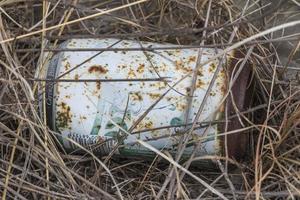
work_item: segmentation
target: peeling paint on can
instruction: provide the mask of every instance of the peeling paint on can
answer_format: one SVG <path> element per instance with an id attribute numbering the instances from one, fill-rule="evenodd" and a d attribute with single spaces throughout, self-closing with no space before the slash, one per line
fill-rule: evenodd
<path id="1" fill-rule="evenodd" d="M 163 77 L 169 77 L 170 82 L 129 82 L 46 82 L 45 97 L 39 99 L 42 111 L 46 113 L 48 126 L 53 130 L 60 133 L 63 145 L 66 149 L 73 150 L 77 147 L 65 138 L 70 138 L 86 147 L 102 143 L 95 151 L 103 155 L 109 153 L 117 142 L 121 143 L 121 147 L 116 152 L 125 156 L 136 155 L 151 155 L 150 151 L 134 142 L 138 139 L 146 141 L 157 149 L 166 150 L 175 154 L 181 137 L 178 133 L 184 126 L 188 100 L 188 95 L 191 88 L 193 70 L 195 69 L 198 55 L 196 49 L 175 49 L 173 50 L 157 50 L 149 52 L 137 51 L 106 51 L 91 59 L 87 60 L 99 52 L 95 51 L 64 51 L 56 53 L 46 62 L 44 71 L 38 74 L 39 78 L 54 79 L 70 71 L 63 79 L 127 79 L 136 78 L 145 79 Z M 226 61 L 223 62 L 222 68 L 212 89 L 198 122 L 219 120 L 224 110 L 224 99 L 228 83 L 225 73 Z M 218 61 L 214 61 L 200 67 L 197 73 L 197 80 L 191 109 L 188 121 L 192 123 L 218 65 Z M 223 143 L 218 135 L 223 130 L 216 123 L 211 126 L 195 129 L 190 143 L 201 138 L 206 130 L 208 138 L 203 139 L 201 148 L 197 151 L 197 155 L 220 155 L 223 151 Z M 118 41 L 118 39 L 70 39 L 61 44 L 59 48 L 106 48 Z M 131 135 L 125 137 L 116 125 L 109 121 L 112 120 L 127 131 L 142 115 L 154 103 L 174 84 L 188 74 L 190 74 L 166 94 L 134 129 Z M 124 40 L 112 46 L 115 48 L 139 48 L 141 43 L 131 40 Z M 202 62 L 206 61 L 221 51 L 214 49 L 203 49 Z M 164 47 L 165 44 L 142 42 L 143 46 L 150 47 Z M 193 151 L 194 145 L 187 147 L 184 153 L 188 155 Z"/>

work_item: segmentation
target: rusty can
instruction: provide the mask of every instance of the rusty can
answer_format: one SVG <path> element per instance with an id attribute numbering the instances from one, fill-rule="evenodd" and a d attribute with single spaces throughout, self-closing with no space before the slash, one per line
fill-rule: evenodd
<path id="1" fill-rule="evenodd" d="M 93 147 L 93 151 L 102 155 L 106 155 L 110 153 L 118 142 L 119 146 L 115 153 L 127 156 L 146 156 L 151 155 L 151 151 L 136 143 L 136 139 L 144 140 L 159 150 L 167 150 L 172 153 L 176 153 L 181 137 L 180 130 L 186 128 L 186 122 L 192 123 L 205 95 L 211 80 L 219 63 L 218 59 L 201 66 L 197 72 L 197 79 L 191 105 L 188 110 L 188 96 L 192 83 L 192 79 L 198 56 L 198 49 L 178 49 L 176 45 L 113 39 L 71 39 L 64 42 L 57 48 L 61 51 L 43 56 L 44 64 L 42 70 L 40 68 L 37 78 L 46 80 L 44 87 L 40 87 L 40 104 L 41 116 L 45 116 L 49 128 L 61 134 L 60 140 L 64 148 L 68 150 L 79 149 L 69 139 L 73 140 L 87 148 Z M 194 148 L 193 141 L 198 141 L 202 136 L 202 145 L 197 151 L 196 155 L 222 155 L 224 151 L 224 138 L 219 136 L 223 129 L 216 121 L 220 120 L 223 116 L 226 101 L 224 101 L 228 86 L 228 76 L 225 69 L 229 65 L 234 66 L 237 62 L 233 61 L 235 55 L 232 51 L 221 64 L 222 68 L 218 74 L 198 122 L 206 122 L 209 126 L 196 128 L 184 152 L 185 156 L 191 154 Z M 234 136 L 233 140 L 229 134 L 229 153 L 235 157 L 242 156 L 245 151 L 246 137 Z M 201 58 L 203 64 L 222 50 L 208 48 L 203 50 Z M 245 90 L 247 79 L 249 72 L 245 69 L 242 73 L 245 80 L 238 80 L 234 86 L 236 91 Z M 237 98 L 237 106 L 241 109 L 244 105 L 244 92 L 234 93 Z M 228 130 L 240 128 L 235 120 Z M 139 50 L 141 46 L 145 48 L 157 49 L 152 51 Z M 130 135 L 124 134 L 119 127 L 130 131 Z M 155 105 L 147 115 L 142 116 L 154 103 Z M 160 77 L 168 77 L 169 82 L 157 79 Z M 132 126 L 143 116 L 142 120 L 131 130 Z M 106 82 L 96 80 L 120 80 Z"/>

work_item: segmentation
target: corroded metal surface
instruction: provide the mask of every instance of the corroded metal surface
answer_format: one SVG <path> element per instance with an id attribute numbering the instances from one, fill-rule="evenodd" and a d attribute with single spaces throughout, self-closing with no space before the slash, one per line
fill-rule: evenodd
<path id="1" fill-rule="evenodd" d="M 128 51 L 104 52 L 89 60 L 93 56 L 98 52 L 89 51 L 73 52 L 60 52 L 53 56 L 46 65 L 48 72 L 43 74 L 41 78 L 54 78 L 64 75 L 63 79 L 120 79 L 169 77 L 170 82 L 148 82 L 144 81 L 136 82 L 67 82 L 47 83 L 45 99 L 39 101 L 46 101 L 46 113 L 48 120 L 48 124 L 53 130 L 61 133 L 63 146 L 68 149 L 75 149 L 75 145 L 63 138 L 69 137 L 85 146 L 104 142 L 106 144 L 95 150 L 106 155 L 117 141 L 123 145 L 117 152 L 128 155 L 133 154 L 150 154 L 147 149 L 135 143 L 136 138 L 146 141 L 158 149 L 167 149 L 172 153 L 176 152 L 180 137 L 180 131 L 185 121 L 185 113 L 187 109 L 188 101 L 187 96 L 191 87 L 192 73 L 196 65 L 198 51 L 194 49 L 173 50 L 158 50 L 154 52 Z M 223 100 L 227 87 L 226 75 L 224 68 L 220 71 L 198 122 L 218 120 L 222 115 L 224 108 Z M 185 153 L 189 154 L 193 149 L 193 141 L 201 139 L 205 131 L 208 136 L 203 139 L 203 146 L 198 150 L 197 155 L 218 154 L 222 152 L 221 141 L 216 137 L 221 128 L 217 124 L 195 130 Z M 218 64 L 218 60 L 200 67 L 197 73 L 197 81 L 188 122 L 193 121 Z M 75 39 L 66 41 L 59 47 L 63 48 L 104 48 L 116 43 L 118 39 Z M 125 137 L 114 124 L 109 121 L 112 120 L 127 131 L 143 114 L 153 104 L 173 85 L 187 75 L 189 75 L 181 81 L 163 97 L 137 126 L 132 130 L 133 134 Z M 117 48 L 156 47 L 165 46 L 162 44 L 124 40 L 112 46 Z M 215 55 L 220 50 L 210 49 L 204 49 L 202 59 L 203 63 Z M 73 70 L 78 65 L 82 65 Z M 224 61 L 223 66 L 227 65 Z"/>
<path id="2" fill-rule="evenodd" d="M 227 131 L 239 130 L 243 127 L 240 120 L 243 120 L 237 116 L 236 117 L 237 110 L 240 112 L 247 108 L 250 103 L 250 98 L 252 87 L 249 83 L 250 75 L 250 65 L 246 63 L 241 71 L 231 89 L 232 95 L 226 99 L 228 115 L 229 116 L 236 115 L 232 118 L 228 122 L 227 127 Z M 238 160 L 244 160 L 248 153 L 250 143 L 249 141 L 249 137 L 248 133 L 243 132 L 239 131 L 234 134 L 225 135 L 224 137 L 220 137 L 221 144 L 222 148 L 222 154 L 224 155 L 226 154 L 225 150 L 225 146 L 227 146 L 227 151 L 229 157 Z M 231 59 L 228 60 L 227 67 L 228 74 L 231 76 L 235 76 L 234 70 L 235 71 L 241 66 L 239 60 L 243 59 L 244 55 L 241 51 L 235 51 Z M 219 127 L 222 132 L 225 132 L 225 124 L 221 124 Z M 227 137 L 227 145 L 225 143 L 225 137 Z"/>

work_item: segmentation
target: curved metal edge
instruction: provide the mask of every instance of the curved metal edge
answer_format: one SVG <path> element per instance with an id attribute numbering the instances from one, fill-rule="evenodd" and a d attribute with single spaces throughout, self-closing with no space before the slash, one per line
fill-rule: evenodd
<path id="1" fill-rule="evenodd" d="M 251 65 L 247 62 L 244 67 L 236 81 L 233 85 L 231 91 L 232 89 L 233 98 L 230 96 L 227 97 L 225 104 L 227 108 L 228 116 L 235 114 L 233 103 L 234 102 L 236 106 L 241 112 L 248 107 L 250 103 L 250 98 L 248 98 L 251 92 L 246 90 L 250 83 L 251 68 L 250 70 Z M 248 154 L 250 142 L 250 138 L 248 133 L 244 132 L 237 132 L 237 133 L 225 135 L 225 136 L 220 136 L 220 141 L 222 149 L 221 148 L 221 153 L 224 157 L 226 155 L 225 144 L 225 137 L 227 138 L 227 146 L 228 154 L 229 158 L 236 160 L 241 161 L 246 159 Z M 233 51 L 233 57 L 229 59 L 227 65 L 228 75 L 232 76 L 234 72 L 233 71 L 235 66 L 240 67 L 240 62 L 238 63 L 239 60 L 244 58 L 244 55 L 242 51 Z M 228 126 L 227 131 L 231 131 L 236 130 L 243 128 L 240 122 L 238 117 L 234 117 L 228 122 Z M 224 123 L 220 125 L 220 129 L 224 134 L 225 130 L 225 125 Z M 229 77 L 227 77 L 226 83 L 229 84 Z"/>
<path id="2" fill-rule="evenodd" d="M 56 100 L 57 86 L 58 82 L 46 82 L 45 87 L 45 96 L 46 106 L 45 111 L 46 109 L 47 123 L 48 127 L 52 130 L 57 131 L 56 122 L 55 117 L 56 119 Z M 60 66 L 58 65 L 61 61 L 61 59 L 64 53 L 62 52 L 59 52 L 52 54 L 48 61 L 47 66 L 47 71 L 45 77 L 47 79 L 55 79 L 58 77 L 60 70 Z M 64 42 L 60 44 L 59 43 L 59 48 L 64 48 L 71 42 L 68 40 Z"/>
<path id="3" fill-rule="evenodd" d="M 42 102 L 45 102 L 45 106 L 44 110 L 46 113 L 46 123 L 48 127 L 52 130 L 56 132 L 59 132 L 56 127 L 56 100 L 57 82 L 45 82 L 45 88 L 44 90 L 45 94 L 43 97 L 46 99 L 42 99 Z M 43 59 L 47 59 L 45 64 L 46 72 L 43 78 L 48 79 L 56 79 L 57 76 L 59 72 L 59 68 L 58 64 L 62 56 L 62 52 L 56 52 L 58 53 L 48 54 L 46 55 L 50 57 L 46 57 Z M 63 140 L 62 136 L 56 136 L 61 146 L 60 147 L 64 146 Z M 64 42 L 59 45 L 60 49 L 61 48 L 67 45 L 67 42 Z"/>

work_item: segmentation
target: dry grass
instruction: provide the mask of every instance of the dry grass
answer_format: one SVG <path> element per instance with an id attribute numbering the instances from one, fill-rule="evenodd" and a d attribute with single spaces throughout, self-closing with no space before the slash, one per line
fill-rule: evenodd
<path id="1" fill-rule="evenodd" d="M 267 29 L 264 25 L 281 12 L 285 12 L 283 5 L 264 15 L 265 10 L 259 9 L 251 10 L 246 7 L 241 13 L 233 4 L 231 0 L 154 0 L 150 1 L 110 0 L 103 1 L 89 0 L 52 0 L 44 1 L 22 0 L 2 0 L 0 4 L 0 42 L 1 46 L 0 69 L 0 192 L 2 199 L 168 199 L 296 199 L 300 194 L 300 103 L 299 98 L 300 68 L 294 68 L 289 65 L 297 59 L 299 35 L 289 35 L 273 38 L 274 29 Z M 55 45 L 68 37 L 107 37 L 138 38 L 142 40 L 173 43 L 183 45 L 215 46 L 227 50 L 238 48 L 245 49 L 248 62 L 252 64 L 254 92 L 251 97 L 251 106 L 244 112 L 235 111 L 237 115 L 245 121 L 244 128 L 256 138 L 252 156 L 249 162 L 240 163 L 230 160 L 227 156 L 223 157 L 210 156 L 191 159 L 198 160 L 215 160 L 220 170 L 209 170 L 175 161 L 167 154 L 156 152 L 159 156 L 152 161 L 118 159 L 113 157 L 99 158 L 89 152 L 85 156 L 69 155 L 58 149 L 52 136 L 56 134 L 50 131 L 37 113 L 36 83 L 32 81 L 40 54 L 45 52 L 47 38 Z M 281 41 L 290 42 L 293 49 L 289 54 L 289 62 L 285 63 L 280 60 L 276 50 L 276 44 Z M 299 21 L 278 26 L 277 30 L 288 27 L 294 27 Z M 229 170 L 227 166 L 228 162 L 234 163 L 235 167 Z M 164 158 L 168 162 L 160 162 Z"/>

